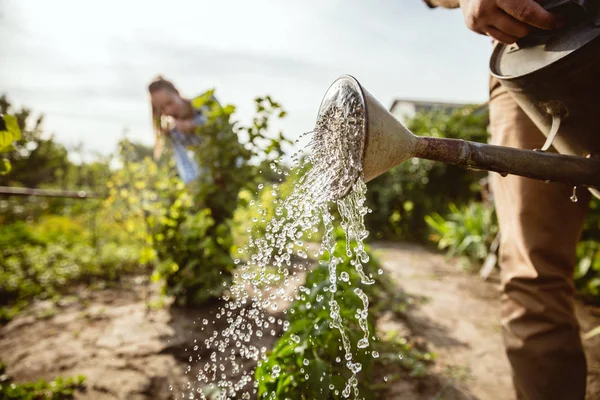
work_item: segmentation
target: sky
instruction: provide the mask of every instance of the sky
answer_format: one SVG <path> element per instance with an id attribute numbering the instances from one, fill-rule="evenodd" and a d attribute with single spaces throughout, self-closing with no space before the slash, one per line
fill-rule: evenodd
<path id="1" fill-rule="evenodd" d="M 253 115 L 253 98 L 268 94 L 284 106 L 289 115 L 273 127 L 292 139 L 313 128 L 320 102 L 330 84 L 340 75 L 351 74 L 387 108 L 395 98 L 452 101 L 475 103 L 487 100 L 488 67 L 491 45 L 489 38 L 475 34 L 465 27 L 460 10 L 429 9 L 421 0 L 255 0 L 204 1 L 105 0 L 92 2 L 76 0 L 0 0 L 0 37 L 3 43 L 0 58 L 0 93 L 5 93 L 14 104 L 26 106 L 45 115 L 44 129 L 69 147 L 82 142 L 88 154 L 113 152 L 122 136 L 148 144 L 153 142 L 146 85 L 158 73 L 172 80 L 184 96 L 192 97 L 214 87 L 221 103 L 237 105 L 236 118 L 246 123 Z"/>

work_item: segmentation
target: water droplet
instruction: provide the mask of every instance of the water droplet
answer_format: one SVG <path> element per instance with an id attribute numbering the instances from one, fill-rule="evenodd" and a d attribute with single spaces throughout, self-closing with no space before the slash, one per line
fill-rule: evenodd
<path id="1" fill-rule="evenodd" d="M 570 196 L 570 200 L 574 203 L 578 202 L 578 199 L 576 191 L 577 191 L 577 186 L 574 186 L 573 188 L 573 192 L 571 198 Z"/>
<path id="2" fill-rule="evenodd" d="M 340 280 L 345 281 L 343 282 L 348 282 L 350 278 L 348 273 L 344 271 L 340 275 Z"/>

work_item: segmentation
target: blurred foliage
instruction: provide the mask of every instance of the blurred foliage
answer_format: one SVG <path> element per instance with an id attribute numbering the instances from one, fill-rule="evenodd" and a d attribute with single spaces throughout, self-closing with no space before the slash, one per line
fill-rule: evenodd
<path id="1" fill-rule="evenodd" d="M 12 151 L 13 143 L 21 138 L 21 132 L 17 120 L 14 116 L 7 114 L 6 115 L 0 112 L 0 154 Z M 3 156 L 0 159 L 0 175 L 5 175 L 11 171 L 11 165 L 9 160 Z"/>
<path id="2" fill-rule="evenodd" d="M 308 273 L 306 281 L 292 306 L 287 312 L 289 324 L 285 332 L 255 371 L 259 398 L 270 399 L 328 399 L 343 398 L 342 393 L 351 374 L 342 350 L 342 338 L 339 330 L 331 326 L 329 280 L 329 255 L 324 255 L 317 266 Z M 377 393 L 370 387 L 376 362 L 386 363 L 395 362 L 407 369 L 417 376 L 424 375 L 430 355 L 418 350 L 404 340 L 399 346 L 391 342 L 380 342 L 371 340 L 371 348 L 380 353 L 357 349 L 357 342 L 365 336 L 356 317 L 364 305 L 354 291 L 360 282 L 360 276 L 346 254 L 346 238 L 339 229 L 336 233 L 337 240 L 334 255 L 343 261 L 337 265 L 337 276 L 347 272 L 349 281 L 338 280 L 334 298 L 338 304 L 345 331 L 353 349 L 353 363 L 361 363 L 358 375 L 358 387 L 364 399 L 377 398 Z M 376 337 L 375 322 L 382 311 L 391 308 L 398 312 L 404 312 L 407 302 L 404 296 L 387 276 L 378 273 L 380 265 L 367 246 L 369 260 L 364 266 L 364 273 L 375 277 L 376 284 L 360 286 L 369 299 L 369 308 L 367 320 L 370 337 Z"/>
<path id="3" fill-rule="evenodd" d="M 480 180 L 486 177 L 486 173 L 473 171 L 459 167 L 421 159 L 414 158 L 395 167 L 368 183 L 367 205 L 372 211 L 365 221 L 372 237 L 379 239 L 400 239 L 421 242 L 426 242 L 429 231 L 425 216 L 448 208 L 449 203 L 461 205 L 479 197 L 481 189 Z M 406 126 L 414 133 L 421 136 L 455 138 L 479 142 L 487 141 L 487 130 L 488 116 L 486 111 L 475 106 L 467 106 L 452 112 L 441 109 L 417 114 Z"/>
<path id="4" fill-rule="evenodd" d="M 90 283 L 97 280 L 116 281 L 125 273 L 133 271 L 137 266 L 140 247 L 117 235 L 111 235 L 111 228 L 104 231 L 102 241 L 95 246 L 91 241 L 91 237 L 88 227 L 84 225 L 84 217 L 75 218 L 52 215 L 41 217 L 37 224 L 18 222 L 0 227 L 0 319 L 0 323 L 8 321 L 35 298 L 42 300 L 47 299 L 56 300 L 63 294 L 71 290 L 76 283 Z"/>
<path id="5" fill-rule="evenodd" d="M 137 268 L 141 246 L 105 217 L 105 210 L 101 209 L 101 201 L 96 199 L 84 200 L 42 197 L 14 197 L 0 198 L 0 322 L 7 322 L 34 299 L 57 300 L 60 296 L 70 291 L 76 284 L 100 281 L 117 281 L 123 273 L 130 272 Z M 10 151 L 6 156 L 12 167 L 10 172 L 0 177 L 0 185 L 65 189 L 91 190 L 101 194 L 105 189 L 105 183 L 110 173 L 109 158 L 100 158 L 90 163 L 83 162 L 76 164 L 69 159 L 69 152 L 51 136 L 45 134 L 42 128 L 43 116 L 34 116 L 28 108 L 15 109 L 6 96 L 0 96 L 0 113 L 9 113 L 14 116 L 21 133 L 20 139 L 12 143 Z M 80 146 L 71 152 L 83 152 Z"/>
<path id="6" fill-rule="evenodd" d="M 83 159 L 84 149 L 82 145 L 75 146 L 70 151 L 43 130 L 43 115 L 34 115 L 30 109 L 24 107 L 17 109 L 13 106 L 6 95 L 1 95 L 0 100 L 0 114 L 9 113 L 14 116 L 21 133 L 20 139 L 14 142 L 5 157 L 12 167 L 8 174 L 0 175 L 0 186 L 11 186 L 35 188 L 47 188 L 71 190 L 73 189 L 89 191 L 102 195 L 105 190 L 105 184 L 111 172 L 110 163 L 111 157 L 96 156 L 94 161 L 87 162 Z M 0 226 L 19 221 L 27 221 L 33 223 L 42 216 L 51 214 L 70 215 L 85 214 L 98 207 L 97 203 L 63 198 L 35 197 L 0 197 Z M 72 161 L 69 155 L 80 159 L 77 164 Z"/>
<path id="7" fill-rule="evenodd" d="M 165 292 L 176 296 L 180 304 L 197 304 L 219 296 L 227 283 L 234 265 L 230 253 L 232 248 L 231 221 L 238 204 L 238 192 L 253 188 L 260 182 L 275 181 L 275 172 L 268 165 L 278 161 L 287 142 L 280 133 L 273 137 L 267 132 L 273 117 L 285 117 L 285 110 L 269 96 L 255 98 L 256 113 L 249 126 L 240 126 L 231 120 L 234 106 L 222 107 L 212 100 L 213 91 L 194 100 L 208 107 L 207 123 L 199 130 L 205 140 L 193 150 L 204 173 L 198 181 L 186 187 L 177 176 L 172 159 L 166 157 L 157 163 L 150 159 L 152 152 L 149 147 L 122 140 L 117 153 L 117 168 L 114 168 L 113 157 L 97 157 L 91 162 L 84 161 L 82 145 L 68 150 L 42 129 L 43 116 L 36 116 L 27 108 L 15 109 L 6 96 L 0 97 L 0 113 L 11 113 L 22 132 L 21 139 L 14 141 L 6 157 L 14 168 L 0 179 L 0 185 L 85 190 L 108 196 L 105 200 L 86 200 L 40 197 L 7 197 L 0 200 L 0 320 L 7 321 L 34 299 L 56 299 L 78 283 L 115 280 L 141 266 L 155 267 L 154 279 L 165 279 Z M 75 164 L 71 156 L 79 156 L 80 162 Z"/>
<path id="8" fill-rule="evenodd" d="M 588 301 L 600 304 L 600 200 L 592 197 L 583 232 L 582 237 L 577 250 L 578 260 L 575 273 L 575 283 L 579 293 L 582 297 Z"/>
<path id="9" fill-rule="evenodd" d="M 31 110 L 24 107 L 16 110 L 5 94 L 0 99 L 0 114 L 9 114 L 14 116 L 21 131 L 21 138 L 14 143 L 10 152 L 5 155 L 12 167 L 9 173 L 0 177 L 0 186 L 21 186 L 35 188 L 41 187 L 68 188 L 76 187 L 82 189 L 97 188 L 101 186 L 109 171 L 106 161 L 99 157 L 97 162 L 76 164 L 69 159 L 69 151 L 52 136 L 42 130 L 43 115 L 34 116 Z M 83 146 L 79 145 L 70 150 L 73 155 L 83 154 Z"/>
<path id="10" fill-rule="evenodd" d="M 458 206 L 450 204 L 447 214 L 432 213 L 424 218 L 432 231 L 429 239 L 438 244 L 439 249 L 445 249 L 449 257 L 459 256 L 470 270 L 480 267 L 482 263 L 489 254 L 491 244 L 498 232 L 498 228 L 494 208 L 491 204 L 486 204 L 478 202 L 472 202 L 466 205 Z M 574 280 L 580 296 L 588 302 L 600 304 L 600 201 L 593 198 L 591 202 L 581 239 L 577 247 L 577 262 L 575 267 Z"/>
<path id="11" fill-rule="evenodd" d="M 448 257 L 462 256 L 466 259 L 468 268 L 474 264 L 478 266 L 488 257 L 490 247 L 498 231 L 494 208 L 490 205 L 477 202 L 472 202 L 460 208 L 453 203 L 449 204 L 449 213 L 444 217 L 437 213 L 425 217 L 426 222 L 434 232 L 429 238 L 437 243 L 439 249 L 446 250 Z"/>
<path id="12" fill-rule="evenodd" d="M 575 272 L 575 282 L 580 294 L 585 298 L 600 305 L 600 244 L 596 241 L 583 241 L 579 243 L 577 250 L 578 261 Z"/>
<path id="13" fill-rule="evenodd" d="M 0 399 L 7 400 L 67 400 L 74 399 L 76 391 L 85 390 L 85 376 L 80 375 L 75 378 L 66 378 L 59 377 L 49 382 L 42 379 L 36 382 L 24 383 L 13 383 L 11 378 L 6 373 L 6 364 L 0 361 Z"/>
<path id="14" fill-rule="evenodd" d="M 176 297 L 178 305 L 201 304 L 221 296 L 231 279 L 234 264 L 231 253 L 233 249 L 232 220 L 240 198 L 266 179 L 259 171 L 282 156 L 282 144 L 287 142 L 280 133 L 274 139 L 267 133 L 273 117 L 283 117 L 285 113 L 280 105 L 269 97 L 255 99 L 256 113 L 249 126 L 241 126 L 230 120 L 235 107 L 228 105 L 224 107 L 214 100 L 213 91 L 209 91 L 195 100 L 195 106 L 207 106 L 207 123 L 196 130 L 204 140 L 192 149 L 203 172 L 199 179 L 187 186 L 177 177 L 171 159 L 158 164 L 147 158 L 139 160 L 133 143 L 122 143 L 120 158 L 123 167 L 116 172 L 108 183 L 109 196 L 105 205 L 113 210 L 113 218 L 144 243 L 145 248 L 139 261 L 144 264 L 151 263 L 156 266 L 153 279 L 165 281 L 165 293 Z M 262 162 L 252 164 L 251 159 L 259 158 Z M 242 143 L 241 136 L 246 136 L 246 142 Z"/>

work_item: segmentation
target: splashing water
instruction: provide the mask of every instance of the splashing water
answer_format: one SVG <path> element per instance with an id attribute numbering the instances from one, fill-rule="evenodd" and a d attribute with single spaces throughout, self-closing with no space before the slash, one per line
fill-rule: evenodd
<path id="1" fill-rule="evenodd" d="M 296 183 L 292 195 L 280 200 L 275 189 L 275 216 L 267 223 L 265 235 L 250 238 L 242 250 L 248 261 L 243 264 L 236 260 L 239 268 L 225 304 L 215 317 L 225 322 L 225 329 L 215 331 L 202 345 L 211 355 L 194 374 L 201 387 L 189 390 L 187 398 L 207 398 L 206 388 L 218 389 L 218 399 L 249 398 L 257 392 L 253 374 L 242 368 L 246 362 L 258 362 L 266 358 L 266 349 L 258 344 L 261 338 L 268 333 L 275 334 L 275 330 L 269 330 L 275 319 L 268 312 L 278 309 L 278 300 L 289 301 L 293 298 L 284 289 L 300 277 L 291 271 L 303 271 L 307 268 L 305 259 L 310 252 L 308 246 L 303 240 L 306 234 L 320 229 L 324 234 L 317 254 L 329 254 L 329 285 L 320 297 L 329 296 L 328 302 L 332 328 L 338 330 L 342 339 L 345 364 L 352 374 L 341 393 L 346 398 L 359 396 L 357 375 L 361 370 L 361 364 L 353 361 L 352 344 L 346 332 L 335 295 L 339 281 L 348 282 L 350 277 L 344 272 L 338 276 L 337 267 L 343 260 L 333 255 L 335 247 L 334 229 L 339 225 L 346 234 L 346 254 L 357 272 L 363 285 L 371 285 L 376 281 L 365 274 L 363 266 L 369 259 L 363 244 L 368 235 L 363 219 L 369 211 L 365 204 L 366 185 L 362 180 L 362 158 L 365 134 L 365 108 L 358 92 L 340 90 L 324 100 L 319 118 L 309 146 L 310 154 L 301 161 L 302 150 L 293 156 L 293 170 L 306 171 Z M 369 346 L 369 329 L 367 321 L 369 302 L 368 297 L 359 286 L 353 292 L 362 302 L 362 308 L 357 310 L 355 316 L 364 335 L 355 347 L 362 350 Z M 256 203 L 259 215 L 266 216 L 268 211 Z M 277 365 L 271 370 L 274 377 L 280 374 L 281 366 Z M 336 221 L 331 206 L 338 210 L 342 221 Z M 290 324 L 279 321 L 285 332 Z M 282 175 L 281 169 L 275 164 L 272 169 Z M 268 272 L 270 268 L 276 268 L 277 274 Z"/>

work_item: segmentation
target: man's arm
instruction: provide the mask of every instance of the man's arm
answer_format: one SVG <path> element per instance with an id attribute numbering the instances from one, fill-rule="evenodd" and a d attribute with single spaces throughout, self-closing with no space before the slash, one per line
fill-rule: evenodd
<path id="1" fill-rule="evenodd" d="M 439 7 L 451 9 L 458 8 L 460 7 L 459 0 L 424 0 L 424 1 L 430 8 L 434 8 Z"/>

